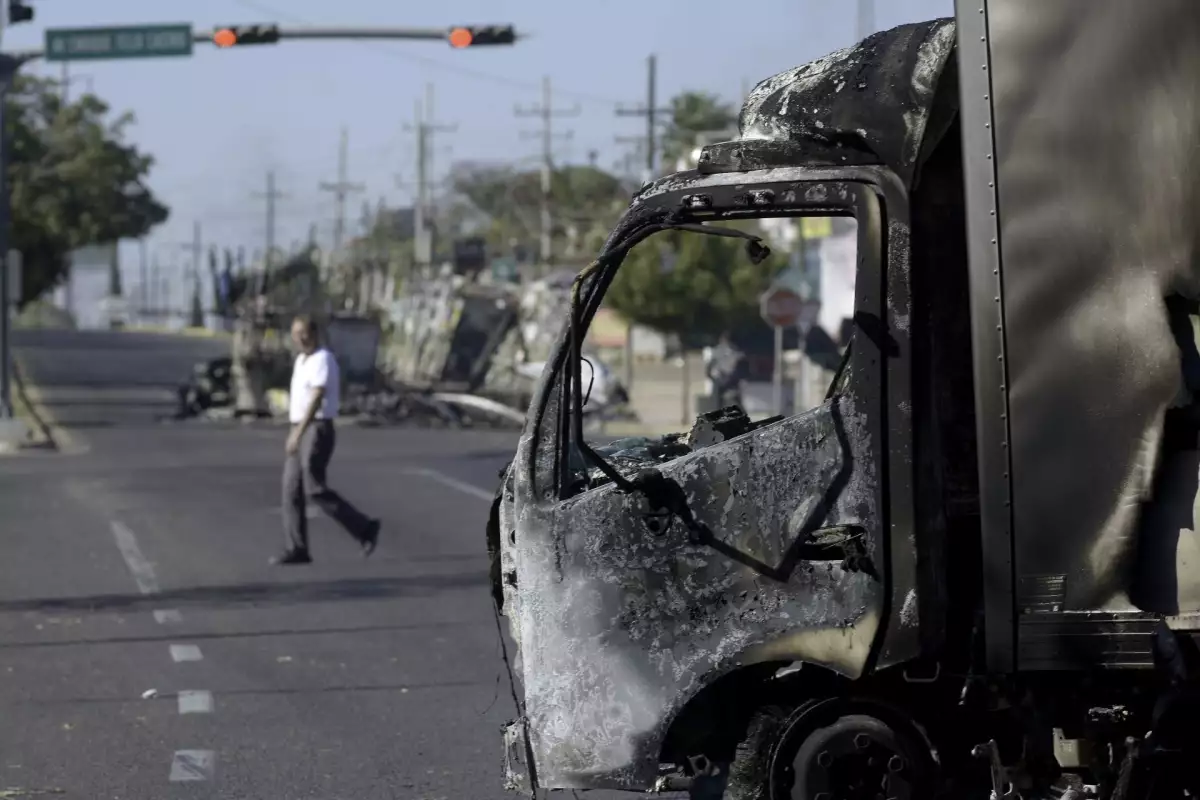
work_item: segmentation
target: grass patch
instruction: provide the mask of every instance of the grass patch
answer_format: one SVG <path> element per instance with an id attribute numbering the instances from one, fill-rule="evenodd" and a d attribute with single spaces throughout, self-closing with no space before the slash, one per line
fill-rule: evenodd
<path id="1" fill-rule="evenodd" d="M 13 327 L 23 329 L 72 329 L 76 327 L 75 320 L 69 312 L 59 308 L 44 300 L 38 300 L 29 303 L 21 309 L 13 321 Z"/>
<path id="2" fill-rule="evenodd" d="M 10 385 L 14 417 L 23 422 L 26 428 L 26 438 L 21 447 L 53 447 L 54 443 L 45 424 L 29 399 L 18 369 L 14 365 Z"/>

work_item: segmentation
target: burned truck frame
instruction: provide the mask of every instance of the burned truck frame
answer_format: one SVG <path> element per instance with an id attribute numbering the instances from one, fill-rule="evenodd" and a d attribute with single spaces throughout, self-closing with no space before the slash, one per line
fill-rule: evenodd
<path id="1" fill-rule="evenodd" d="M 515 458 L 503 475 L 488 528 L 495 597 L 518 644 L 519 718 L 505 730 L 512 788 L 687 788 L 696 796 L 748 799 L 874 797 L 1180 797 L 1197 790 L 1193 680 L 1200 612 L 1194 509 L 1200 454 L 1200 415 L 1182 375 L 1200 318 L 1196 221 L 1200 206 L 1200 6 L 1183 0 L 960 0 L 955 18 L 902 26 L 759 84 L 744 102 L 738 139 L 705 147 L 697 170 L 661 178 L 639 192 L 595 263 L 580 275 L 563 335 L 540 381 Z M 580 424 L 582 336 L 630 247 L 661 230 L 743 237 L 757 259 L 763 242 L 721 223 L 735 218 L 853 215 L 860 236 L 853 336 L 824 404 L 802 414 L 725 431 L 662 443 L 656 463 L 628 463 L 586 441 Z"/>

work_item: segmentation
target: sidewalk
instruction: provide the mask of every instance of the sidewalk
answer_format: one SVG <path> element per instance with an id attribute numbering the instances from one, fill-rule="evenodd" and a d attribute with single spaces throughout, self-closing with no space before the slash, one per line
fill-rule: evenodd
<path id="1" fill-rule="evenodd" d="M 54 443 L 49 434 L 48 429 L 34 408 L 34 404 L 28 396 L 18 368 L 14 363 L 10 378 L 11 398 L 14 415 L 13 420 L 0 420 L 0 454 L 12 454 L 29 449 L 54 448 Z"/>

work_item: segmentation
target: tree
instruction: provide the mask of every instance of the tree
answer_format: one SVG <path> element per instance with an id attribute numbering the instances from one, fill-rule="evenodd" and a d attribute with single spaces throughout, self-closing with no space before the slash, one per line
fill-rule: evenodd
<path id="1" fill-rule="evenodd" d="M 698 134 L 734 129 L 738 118 L 738 109 L 713 94 L 702 92 L 683 92 L 670 100 L 670 120 L 662 140 L 663 164 L 674 165 L 679 158 L 687 155 L 696 145 Z"/>
<path id="2" fill-rule="evenodd" d="M 761 324 L 758 307 L 759 297 L 785 265 L 787 256 L 775 253 L 759 264 L 754 264 L 745 251 L 745 242 L 739 239 L 690 232 L 666 231 L 654 235 L 637 246 L 627 255 L 604 301 L 627 320 L 679 338 L 686 350 L 712 343 L 724 332 L 736 333 Z M 723 221 L 722 226 L 735 227 Z"/>
<path id="3" fill-rule="evenodd" d="M 154 161 L 125 140 L 125 133 L 135 119 L 128 112 L 109 121 L 109 106 L 90 93 L 64 107 L 53 80 L 20 75 L 14 81 L 5 110 L 6 130 L 10 144 L 8 177 L 11 196 L 11 246 L 23 254 L 22 304 L 32 301 L 54 287 L 65 276 L 68 254 L 77 247 L 140 237 L 168 218 L 168 208 L 157 200 L 143 183 Z"/>
<path id="4" fill-rule="evenodd" d="M 508 253 L 514 243 L 527 252 L 536 253 L 541 233 L 540 212 L 542 199 L 541 172 L 539 168 L 521 169 L 512 166 L 461 162 L 452 168 L 450 179 L 452 199 L 469 208 L 477 216 L 474 221 L 493 248 Z M 624 209 L 633 188 L 619 178 L 593 166 L 570 165 L 555 169 L 551 177 L 551 195 L 554 213 L 552 234 L 555 254 L 565 254 L 573 249 L 585 256 L 593 250 Z M 469 216 L 458 210 L 460 220 Z"/>

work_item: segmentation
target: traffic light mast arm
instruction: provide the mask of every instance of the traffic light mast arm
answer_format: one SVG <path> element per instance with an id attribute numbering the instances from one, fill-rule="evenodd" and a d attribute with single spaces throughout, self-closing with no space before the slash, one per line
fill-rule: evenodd
<path id="1" fill-rule="evenodd" d="M 472 26 L 420 27 L 302 27 L 270 26 L 278 29 L 279 40 L 416 40 L 448 42 L 451 30 Z M 11 51 L 6 54 L 21 64 L 45 57 L 43 48 Z M 193 44 L 214 44 L 213 39 L 215 32 L 222 29 L 218 26 L 204 31 L 194 30 L 192 36 Z M 232 28 L 255 27 L 252 25 L 237 25 Z M 524 38 L 514 33 L 514 40 Z"/>
<path id="2" fill-rule="evenodd" d="M 481 40 L 484 34 L 496 32 L 502 34 L 511 31 L 513 41 L 523 38 L 508 26 L 450 26 L 434 28 L 392 27 L 291 27 L 270 25 L 278 32 L 279 40 L 424 40 L 449 41 L 452 31 L 463 30 L 473 31 Z M 197 43 L 212 42 L 213 32 L 193 34 L 193 41 Z M 255 27 L 251 25 L 230 27 Z M 269 27 L 260 23 L 257 27 Z M 480 40 L 477 45 L 485 44 Z"/>
<path id="3" fill-rule="evenodd" d="M 371 27 L 297 27 L 273 26 L 278 28 L 279 40 L 362 40 L 366 39 L 387 40 L 431 40 L 446 41 L 449 28 Z M 199 32 L 193 34 L 193 42 L 198 43 L 212 43 L 213 31 L 203 33 Z M 234 28 L 251 26 L 229 26 Z"/>

